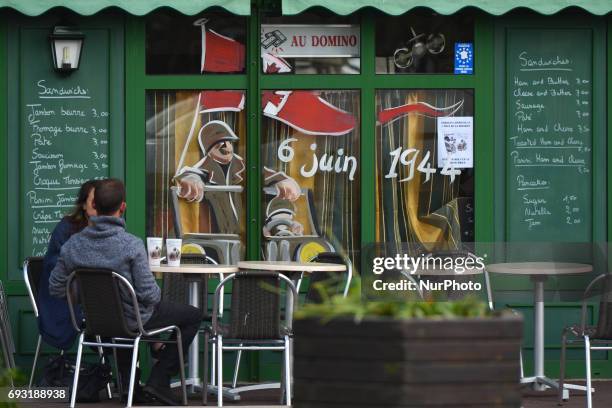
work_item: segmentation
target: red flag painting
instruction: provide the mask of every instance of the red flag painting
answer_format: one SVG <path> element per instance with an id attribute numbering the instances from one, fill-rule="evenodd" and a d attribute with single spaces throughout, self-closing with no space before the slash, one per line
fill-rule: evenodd
<path id="1" fill-rule="evenodd" d="M 202 45 L 201 58 L 201 72 L 224 73 L 243 71 L 245 66 L 245 48 L 243 44 L 231 38 L 222 35 L 212 30 L 206 28 L 207 19 L 199 19 L 193 24 L 201 27 L 201 41 Z"/>
<path id="2" fill-rule="evenodd" d="M 317 93 L 310 91 L 267 91 L 262 94 L 262 106 L 264 115 L 273 119 L 278 120 L 303 133 L 313 135 L 343 135 L 352 131 L 356 125 L 356 120 L 353 115 L 336 107 L 320 97 Z"/>
<path id="3" fill-rule="evenodd" d="M 241 91 L 202 91 L 200 94 L 200 113 L 229 111 L 238 112 L 244 109 L 245 103 L 245 94 Z"/>
<path id="4" fill-rule="evenodd" d="M 385 109 L 379 112 L 377 116 L 377 120 L 379 124 L 386 124 L 394 121 L 410 113 L 414 113 L 419 115 L 433 118 L 438 117 L 451 116 L 463 106 L 463 99 L 454 104 L 446 107 L 437 107 L 424 102 L 419 102 L 407 104 L 391 108 Z"/>

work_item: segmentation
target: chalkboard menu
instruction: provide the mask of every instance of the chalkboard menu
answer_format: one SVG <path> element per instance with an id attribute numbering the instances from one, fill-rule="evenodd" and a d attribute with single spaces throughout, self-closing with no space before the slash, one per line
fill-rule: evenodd
<path id="1" fill-rule="evenodd" d="M 592 234 L 592 177 L 591 173 L 592 153 L 592 32 L 586 29 L 512 29 L 507 31 L 506 77 L 507 161 L 507 238 L 512 241 L 590 241 Z"/>
<path id="2" fill-rule="evenodd" d="M 75 197 L 82 183 L 93 178 L 103 178 L 108 176 L 109 111 L 109 62 L 108 31 L 100 29 L 82 30 L 86 37 L 80 69 L 69 75 L 61 75 L 53 72 L 48 37 L 51 29 L 23 28 L 21 32 L 23 46 L 20 54 L 21 78 L 19 87 L 21 95 L 20 104 L 21 196 L 22 252 L 23 256 L 45 255 L 50 235 L 58 221 L 72 209 Z"/>

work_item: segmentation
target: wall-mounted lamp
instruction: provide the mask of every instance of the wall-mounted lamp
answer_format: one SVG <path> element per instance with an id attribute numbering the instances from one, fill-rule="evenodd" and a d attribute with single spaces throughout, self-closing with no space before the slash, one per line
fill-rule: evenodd
<path id="1" fill-rule="evenodd" d="M 62 26 L 56 26 L 49 37 L 54 67 L 55 70 L 62 73 L 71 73 L 79 68 L 85 35 L 74 27 Z"/>

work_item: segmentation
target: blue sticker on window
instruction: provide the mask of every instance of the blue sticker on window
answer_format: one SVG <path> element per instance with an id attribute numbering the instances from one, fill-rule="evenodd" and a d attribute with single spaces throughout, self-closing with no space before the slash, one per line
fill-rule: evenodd
<path id="1" fill-rule="evenodd" d="M 455 43 L 454 74 L 473 74 L 473 43 Z"/>

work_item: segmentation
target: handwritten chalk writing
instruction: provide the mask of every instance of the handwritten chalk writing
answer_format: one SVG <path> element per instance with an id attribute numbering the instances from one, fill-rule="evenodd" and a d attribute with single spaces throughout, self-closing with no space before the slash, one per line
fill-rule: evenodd
<path id="1" fill-rule="evenodd" d="M 558 76 L 554 78 L 552 77 L 547 77 L 547 84 L 550 85 L 568 85 L 569 87 L 570 83 L 569 80 L 565 77 Z"/>
<path id="2" fill-rule="evenodd" d="M 85 117 L 86 115 L 84 111 L 77 109 L 64 108 L 62 105 L 61 110 L 61 116 L 78 117 Z"/>
<path id="3" fill-rule="evenodd" d="M 55 110 L 44 107 L 40 104 L 26 104 L 26 107 L 30 108 L 30 112 L 28 115 L 28 120 L 30 124 L 36 123 L 39 117 L 46 117 L 55 116 Z"/>
<path id="4" fill-rule="evenodd" d="M 523 103 L 520 99 L 515 101 L 515 106 L 516 104 L 517 109 L 526 110 L 534 110 L 538 112 L 542 112 L 545 108 L 545 105 L 541 103 Z"/>
<path id="5" fill-rule="evenodd" d="M 33 205 L 43 205 L 52 204 L 53 200 L 49 197 L 38 197 L 37 191 L 33 191 L 31 190 L 26 193 L 26 197 L 27 197 L 30 204 Z"/>
<path id="6" fill-rule="evenodd" d="M 571 64 L 571 60 L 567 58 L 563 57 L 557 56 L 551 58 L 547 58 L 535 56 L 533 57 L 529 55 L 527 51 L 522 51 L 518 56 L 520 63 L 520 67 L 550 67 L 567 66 Z"/>
<path id="7" fill-rule="evenodd" d="M 88 90 L 78 85 L 74 87 L 67 87 L 69 88 L 61 87 L 58 88 L 54 87 L 49 87 L 45 85 L 47 81 L 43 79 L 37 82 L 38 92 L 39 98 L 50 97 L 72 96 L 74 97 L 91 98 L 88 94 Z"/>
<path id="8" fill-rule="evenodd" d="M 36 186 L 46 187 L 48 188 L 56 186 L 60 186 L 61 184 L 59 180 L 54 178 L 44 178 L 37 175 L 34 175 L 33 180 L 33 184 Z"/>
<path id="9" fill-rule="evenodd" d="M 32 138 L 32 142 L 34 146 L 50 146 L 53 144 L 51 140 L 45 135 L 42 135 L 38 133 L 33 133 L 29 136 Z"/>
<path id="10" fill-rule="evenodd" d="M 538 189 L 547 189 L 550 187 L 550 183 L 548 180 L 537 178 L 529 178 L 521 174 L 516 177 L 517 190 Z"/>
<path id="11" fill-rule="evenodd" d="M 52 231 L 56 224 L 72 207 L 81 184 L 88 180 L 108 177 L 108 167 L 110 115 L 109 110 L 107 69 L 93 65 L 86 68 L 82 75 L 67 80 L 57 78 L 54 74 L 47 77 L 32 76 L 41 70 L 26 71 L 19 87 L 23 99 L 19 127 L 22 133 L 19 138 L 21 151 L 20 177 L 23 181 L 19 204 L 23 209 L 22 214 L 23 229 L 21 239 L 22 256 L 44 254 Z M 29 66 L 38 60 L 26 52 Z"/>
<path id="12" fill-rule="evenodd" d="M 61 127 L 57 126 L 40 126 L 36 124 L 32 124 L 32 130 L 37 133 L 49 133 L 53 135 L 54 136 L 59 136 L 57 135 L 63 133 L 63 129 Z"/>
<path id="13" fill-rule="evenodd" d="M 591 34 L 586 30 L 579 30 L 586 47 L 551 46 L 544 48 L 541 44 L 562 44 L 575 41 L 577 32 L 573 30 L 539 30 L 522 29 L 512 31 L 508 38 L 508 67 L 506 101 L 507 125 L 507 179 L 509 190 L 507 207 L 512 221 L 509 225 L 509 237 L 521 240 L 538 240 L 557 239 L 560 232 L 574 239 L 590 239 L 591 231 L 583 226 L 590 223 L 590 217 L 584 209 L 592 209 L 591 188 L 591 98 Z M 555 237 L 551 239 L 550 232 L 555 231 Z M 535 35 L 539 41 L 530 41 Z"/>
<path id="14" fill-rule="evenodd" d="M 31 156 L 32 160 L 45 159 L 60 159 L 64 158 L 64 154 L 62 153 L 41 153 L 38 148 L 34 148 L 33 150 L 32 148 L 32 154 Z"/>
<path id="15" fill-rule="evenodd" d="M 65 132 L 70 133 L 78 133 L 89 134 L 88 128 L 83 126 L 71 126 L 67 124 L 65 126 Z"/>
<path id="16" fill-rule="evenodd" d="M 572 95 L 571 91 L 569 91 L 563 88 L 560 88 L 556 89 L 550 89 L 550 95 L 554 97 L 561 96 L 572 96 Z"/>

